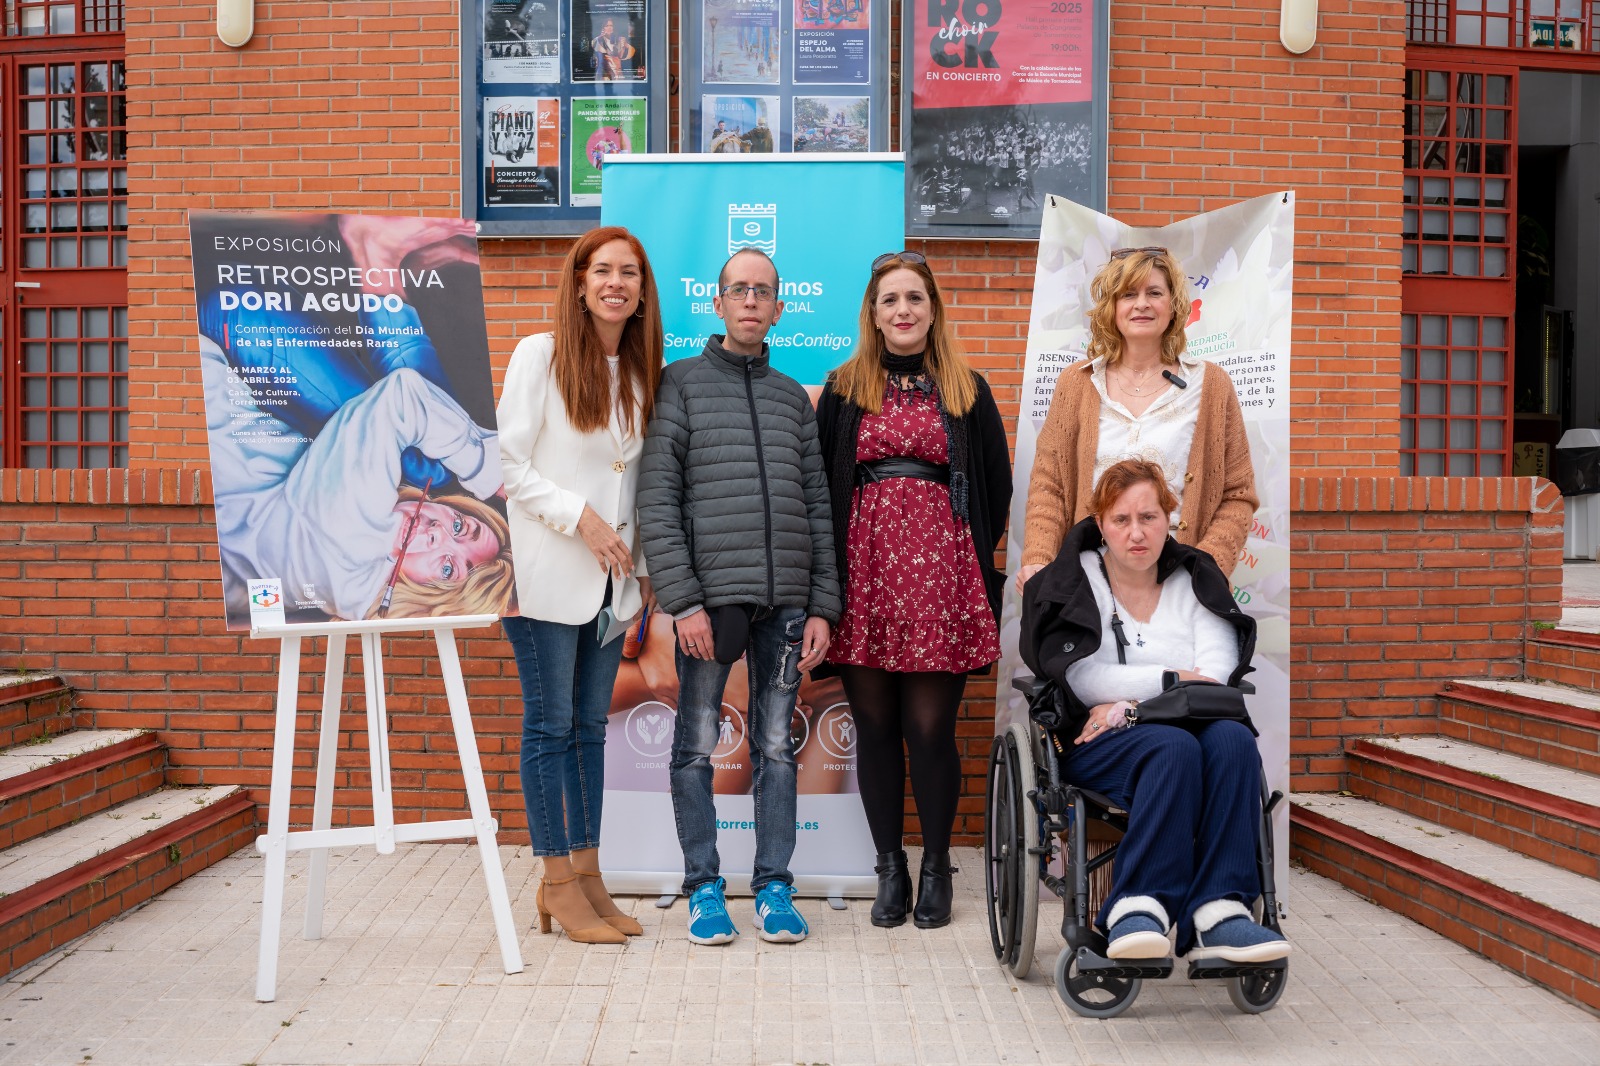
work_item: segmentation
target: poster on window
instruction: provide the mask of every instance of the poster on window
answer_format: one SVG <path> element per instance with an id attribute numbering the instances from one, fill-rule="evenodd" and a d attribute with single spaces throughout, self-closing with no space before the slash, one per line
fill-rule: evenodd
<path id="1" fill-rule="evenodd" d="M 1290 379 L 1294 252 L 1294 195 L 1280 191 L 1157 228 L 1136 228 L 1058 197 L 1048 201 L 1041 232 L 1016 437 L 1011 530 L 1025 530 L 1030 478 L 1038 437 L 1048 415 L 1059 376 L 1082 364 L 1089 339 L 1087 313 L 1094 306 L 1089 284 L 1114 249 L 1159 246 L 1170 250 L 1186 274 L 1191 304 L 1185 358 L 1211 362 L 1227 372 L 1237 394 L 1249 442 L 1259 506 L 1233 572 L 1234 600 L 1258 622 L 1255 670 L 1249 677 L 1258 691 L 1247 700 L 1271 786 L 1288 794 L 1290 611 Z M 1026 720 L 1026 701 L 1010 687 L 1012 678 L 1029 674 L 1018 656 L 1020 598 L 1009 581 L 1003 606 L 996 717 L 997 731 Z M 1275 816 L 1280 887 L 1287 874 L 1287 812 L 1281 805 Z M 1021 565 L 1023 538 L 1008 537 L 1007 571 L 1013 578 Z M 1184 471 L 1168 471 L 1169 478 L 1181 482 Z"/>
<path id="2" fill-rule="evenodd" d="M 575 206 L 601 206 L 602 170 L 605 156 L 642 151 L 646 143 L 648 99 L 641 97 L 604 97 L 600 98 L 574 98 L 571 103 L 569 150 L 571 181 L 570 202 Z"/>
<path id="3" fill-rule="evenodd" d="M 485 100 L 483 147 L 484 190 L 486 203 L 529 206 L 553 206 L 559 202 L 560 174 L 560 100 L 546 97 L 501 97 Z"/>
<path id="4" fill-rule="evenodd" d="M 870 143 L 871 102 L 868 97 L 797 97 L 793 101 L 793 151 L 797 153 L 820 152 L 866 152 Z"/>
<path id="5" fill-rule="evenodd" d="M 799 84 L 826 84 L 865 85 L 870 81 L 871 57 L 870 9 L 865 0 L 792 0 L 795 6 L 794 43 L 794 83 Z"/>
<path id="6" fill-rule="evenodd" d="M 199 346 L 227 628 L 379 618 L 515 613 L 515 596 L 476 239 L 471 223 L 460 219 L 347 215 L 191 212 L 190 227 Z"/>
<path id="7" fill-rule="evenodd" d="M 772 154 L 775 150 L 779 97 L 706 96 L 701 111 L 703 122 L 701 151 L 714 154 Z"/>
<path id="8" fill-rule="evenodd" d="M 906 12 L 903 142 L 907 155 L 907 235 L 929 236 L 1035 237 L 1040 224 L 1046 194 L 1089 205 L 1103 203 L 1107 49 L 1105 0 L 1000 5 L 983 0 L 912 0 Z"/>
<path id="9" fill-rule="evenodd" d="M 571 81 L 576 82 L 637 82 L 647 80 L 646 50 L 648 9 L 647 0 L 572 0 Z"/>
<path id="10" fill-rule="evenodd" d="M 706 84 L 756 84 L 775 85 L 781 82 L 781 51 L 780 0 L 704 0 L 702 8 L 702 81 Z"/>
<path id="11" fill-rule="evenodd" d="M 489 0 L 485 5 L 482 41 L 483 81 L 493 83 L 554 83 L 560 80 L 561 57 L 560 40 L 560 0 Z"/>

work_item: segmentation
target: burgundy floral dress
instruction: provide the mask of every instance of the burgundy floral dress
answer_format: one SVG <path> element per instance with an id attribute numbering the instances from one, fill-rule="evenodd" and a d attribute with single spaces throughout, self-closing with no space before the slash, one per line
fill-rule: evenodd
<path id="1" fill-rule="evenodd" d="M 848 526 L 846 606 L 827 656 L 833 662 L 901 672 L 924 671 L 963 672 L 988 665 L 999 657 L 998 635 L 969 528 L 953 518 L 948 486 L 923 479 L 893 478 L 861 486 L 854 497 Z M 947 438 L 935 394 L 914 389 L 902 392 L 890 385 L 881 414 L 861 417 L 856 456 L 858 462 L 901 457 L 947 463 Z"/>

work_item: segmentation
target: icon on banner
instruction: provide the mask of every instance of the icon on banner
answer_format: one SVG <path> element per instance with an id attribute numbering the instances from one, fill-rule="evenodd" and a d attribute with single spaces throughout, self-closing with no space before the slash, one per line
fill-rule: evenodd
<path id="1" fill-rule="evenodd" d="M 649 758 L 662 758 L 670 752 L 675 722 L 675 711 L 665 704 L 653 700 L 638 705 L 628 714 L 624 728 L 624 735 L 630 745 L 639 755 Z"/>
<path id="2" fill-rule="evenodd" d="M 842 703 L 828 708 L 820 717 L 816 728 L 819 742 L 828 756 L 842 760 L 851 760 L 855 757 L 856 728 L 848 704 Z"/>
<path id="3" fill-rule="evenodd" d="M 281 602 L 281 595 L 273 589 L 263 588 L 255 591 L 251 597 L 251 601 L 257 608 L 269 609 L 279 606 Z"/>
<path id="4" fill-rule="evenodd" d="M 717 725 L 717 742 L 710 756 L 714 759 L 727 759 L 736 752 L 745 741 L 745 718 L 739 711 L 728 704 L 723 703 Z"/>
<path id="5" fill-rule="evenodd" d="M 308 600 L 316 600 L 316 587 L 314 583 L 306 582 L 301 584 L 301 590 L 304 597 Z"/>
<path id="6" fill-rule="evenodd" d="M 728 252 L 730 256 L 744 248 L 754 248 L 763 252 L 770 257 L 775 257 L 777 251 L 776 230 L 777 204 L 730 204 L 728 211 Z"/>

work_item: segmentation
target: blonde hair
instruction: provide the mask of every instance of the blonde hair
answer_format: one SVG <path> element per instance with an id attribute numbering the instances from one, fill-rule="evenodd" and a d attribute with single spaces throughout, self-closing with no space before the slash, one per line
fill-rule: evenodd
<path id="1" fill-rule="evenodd" d="M 458 582 L 416 582 L 402 572 L 396 575 L 389 610 L 389 617 L 454 616 L 476 614 L 503 614 L 510 605 L 515 589 L 515 575 L 511 559 L 509 526 L 506 517 L 490 504 L 469 496 L 451 496 L 431 500 L 480 521 L 492 531 L 500 547 L 493 559 L 469 569 L 465 580 Z M 402 486 L 397 494 L 400 503 L 413 503 L 422 500 L 422 492 L 411 486 Z M 382 601 L 381 595 L 367 611 L 366 618 L 376 617 Z"/>
<path id="2" fill-rule="evenodd" d="M 1172 296 L 1173 317 L 1163 334 L 1161 342 L 1161 362 L 1168 365 L 1176 365 L 1186 348 L 1186 327 L 1191 309 L 1186 277 L 1179 263 L 1169 252 L 1140 251 L 1108 261 L 1094 277 L 1090 287 L 1094 305 L 1089 314 L 1090 338 L 1086 352 L 1090 359 L 1103 357 L 1108 368 L 1119 362 L 1123 354 L 1123 339 L 1117 324 L 1117 304 L 1121 296 L 1142 286 L 1153 271 L 1159 270 L 1165 277 Z"/>
<path id="3" fill-rule="evenodd" d="M 835 391 L 866 413 L 875 415 L 881 412 L 887 376 L 882 360 L 887 348 L 884 336 L 876 325 L 875 304 L 883 278 L 890 272 L 903 269 L 917 274 L 923 281 L 929 297 L 932 313 L 924 358 L 925 370 L 936 386 L 945 409 L 952 417 L 964 417 L 976 402 L 977 388 L 973 370 L 951 332 L 938 286 L 931 271 L 925 263 L 906 261 L 897 257 L 873 270 L 863 298 L 858 325 L 858 343 L 851 359 L 834 371 L 832 378 Z"/>

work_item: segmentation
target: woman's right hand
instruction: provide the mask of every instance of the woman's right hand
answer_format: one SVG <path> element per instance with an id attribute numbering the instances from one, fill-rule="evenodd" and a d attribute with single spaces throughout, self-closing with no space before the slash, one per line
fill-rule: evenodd
<path id="1" fill-rule="evenodd" d="M 1015 583 L 1018 594 L 1021 595 L 1027 581 L 1037 573 L 1044 568 L 1044 564 L 1029 564 L 1020 568 L 1017 574 Z"/>
<path id="2" fill-rule="evenodd" d="M 626 544 L 615 531 L 586 503 L 577 527 L 578 533 L 597 560 L 602 570 L 620 577 L 630 574 L 633 568 L 632 556 Z"/>

